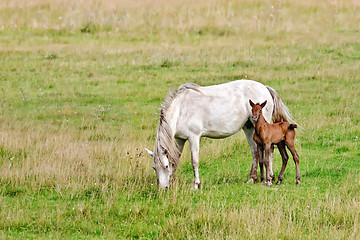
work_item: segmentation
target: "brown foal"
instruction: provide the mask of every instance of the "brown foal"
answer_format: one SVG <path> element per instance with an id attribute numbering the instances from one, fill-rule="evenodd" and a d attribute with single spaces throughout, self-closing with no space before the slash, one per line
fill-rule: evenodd
<path id="1" fill-rule="evenodd" d="M 261 173 L 261 179 L 263 183 L 264 179 L 263 163 L 265 163 L 266 174 L 266 178 L 265 185 L 271 186 L 274 176 L 272 172 L 272 163 L 269 163 L 269 157 L 270 149 L 273 144 L 276 144 L 278 148 L 282 158 L 282 167 L 278 179 L 277 183 L 278 185 L 283 181 L 284 173 L 287 163 L 289 157 L 286 151 L 285 144 L 291 152 L 296 166 L 296 184 L 300 184 L 299 157 L 295 149 L 294 143 L 295 135 L 295 128 L 298 126 L 295 124 L 291 124 L 287 122 L 280 122 L 272 124 L 266 122 L 262 114 L 262 110 L 268 101 L 266 101 L 261 104 L 255 104 L 249 99 L 250 106 L 252 107 L 252 119 L 255 124 L 255 132 L 253 138 L 257 145 L 257 161 L 259 161 Z M 263 158 L 265 149 L 265 162 Z M 271 166 L 269 169 L 269 164 Z"/>

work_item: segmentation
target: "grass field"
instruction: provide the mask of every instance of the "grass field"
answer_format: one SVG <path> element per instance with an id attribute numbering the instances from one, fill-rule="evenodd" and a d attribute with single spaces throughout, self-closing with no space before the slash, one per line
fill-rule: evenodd
<path id="1" fill-rule="evenodd" d="M 206 239 L 360 239 L 360 109 L 359 105 L 360 79 L 360 3 L 355 0 L 332 1 L 290 0 L 215 1 L 161 0 L 118 1 L 2 0 L 0 4 L 0 239 Z M 188 144 L 182 157 L 174 185 L 167 191 L 159 191 L 151 158 L 145 154 L 144 148 L 154 148 L 160 105 L 170 90 L 186 82 L 209 85 L 243 78 L 256 80 L 275 88 L 302 127 L 297 132 L 296 147 L 300 156 L 301 185 L 295 185 L 295 165 L 290 160 L 281 186 L 246 185 L 251 165 L 251 155 L 243 132 L 222 140 L 202 139 L 200 151 L 200 176 L 203 188 L 199 191 L 191 191 L 193 177 Z M 276 149 L 273 169 L 277 177 L 281 166 L 281 159 Z"/>

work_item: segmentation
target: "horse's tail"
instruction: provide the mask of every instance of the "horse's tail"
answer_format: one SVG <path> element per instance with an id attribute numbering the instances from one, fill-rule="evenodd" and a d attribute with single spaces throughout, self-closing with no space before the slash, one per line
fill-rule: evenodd
<path id="1" fill-rule="evenodd" d="M 274 107 L 272 115 L 272 119 L 274 123 L 278 122 L 282 122 L 284 121 L 292 123 L 296 123 L 293 119 L 293 118 L 289 110 L 286 105 L 285 105 L 276 91 L 272 88 L 268 86 L 266 86 L 272 97 L 274 102 Z"/>

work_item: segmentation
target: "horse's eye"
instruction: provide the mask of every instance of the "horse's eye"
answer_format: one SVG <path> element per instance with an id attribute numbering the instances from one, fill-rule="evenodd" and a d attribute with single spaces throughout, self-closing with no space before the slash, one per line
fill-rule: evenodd
<path id="1" fill-rule="evenodd" d="M 166 169 L 170 168 L 168 167 L 170 166 L 166 165 Z"/>

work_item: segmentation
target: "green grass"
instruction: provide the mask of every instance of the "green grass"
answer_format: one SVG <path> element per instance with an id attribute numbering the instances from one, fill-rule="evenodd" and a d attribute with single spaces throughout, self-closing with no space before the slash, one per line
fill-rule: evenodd
<path id="1" fill-rule="evenodd" d="M 325 1 L 238 1 L 200 1 L 196 6 L 187 1 L 175 1 L 171 7 L 164 2 L 149 3 L 145 1 L 124 3 L 88 1 L 88 8 L 76 3 L 66 5 L 59 1 L 6 1 L 0 5 L 0 239 L 139 239 L 339 239 L 358 239 L 360 235 L 360 203 L 359 96 L 360 82 L 359 5 L 354 1 L 331 2 Z M 300 158 L 301 185 L 295 185 L 295 166 L 290 158 L 282 185 L 268 188 L 260 184 L 246 185 L 251 165 L 251 155 L 243 133 L 221 140 L 202 139 L 200 151 L 200 177 L 203 185 L 201 191 L 191 191 L 193 176 L 188 143 L 185 148 L 173 186 L 167 191 L 158 190 L 156 173 L 151 168 L 152 160 L 143 149 L 154 147 L 160 105 L 169 91 L 188 81 L 207 86 L 242 78 L 254 79 L 275 88 L 302 128 L 298 129 L 296 145 Z M 281 166 L 281 157 L 275 150 L 274 171 L 278 176 Z"/>

